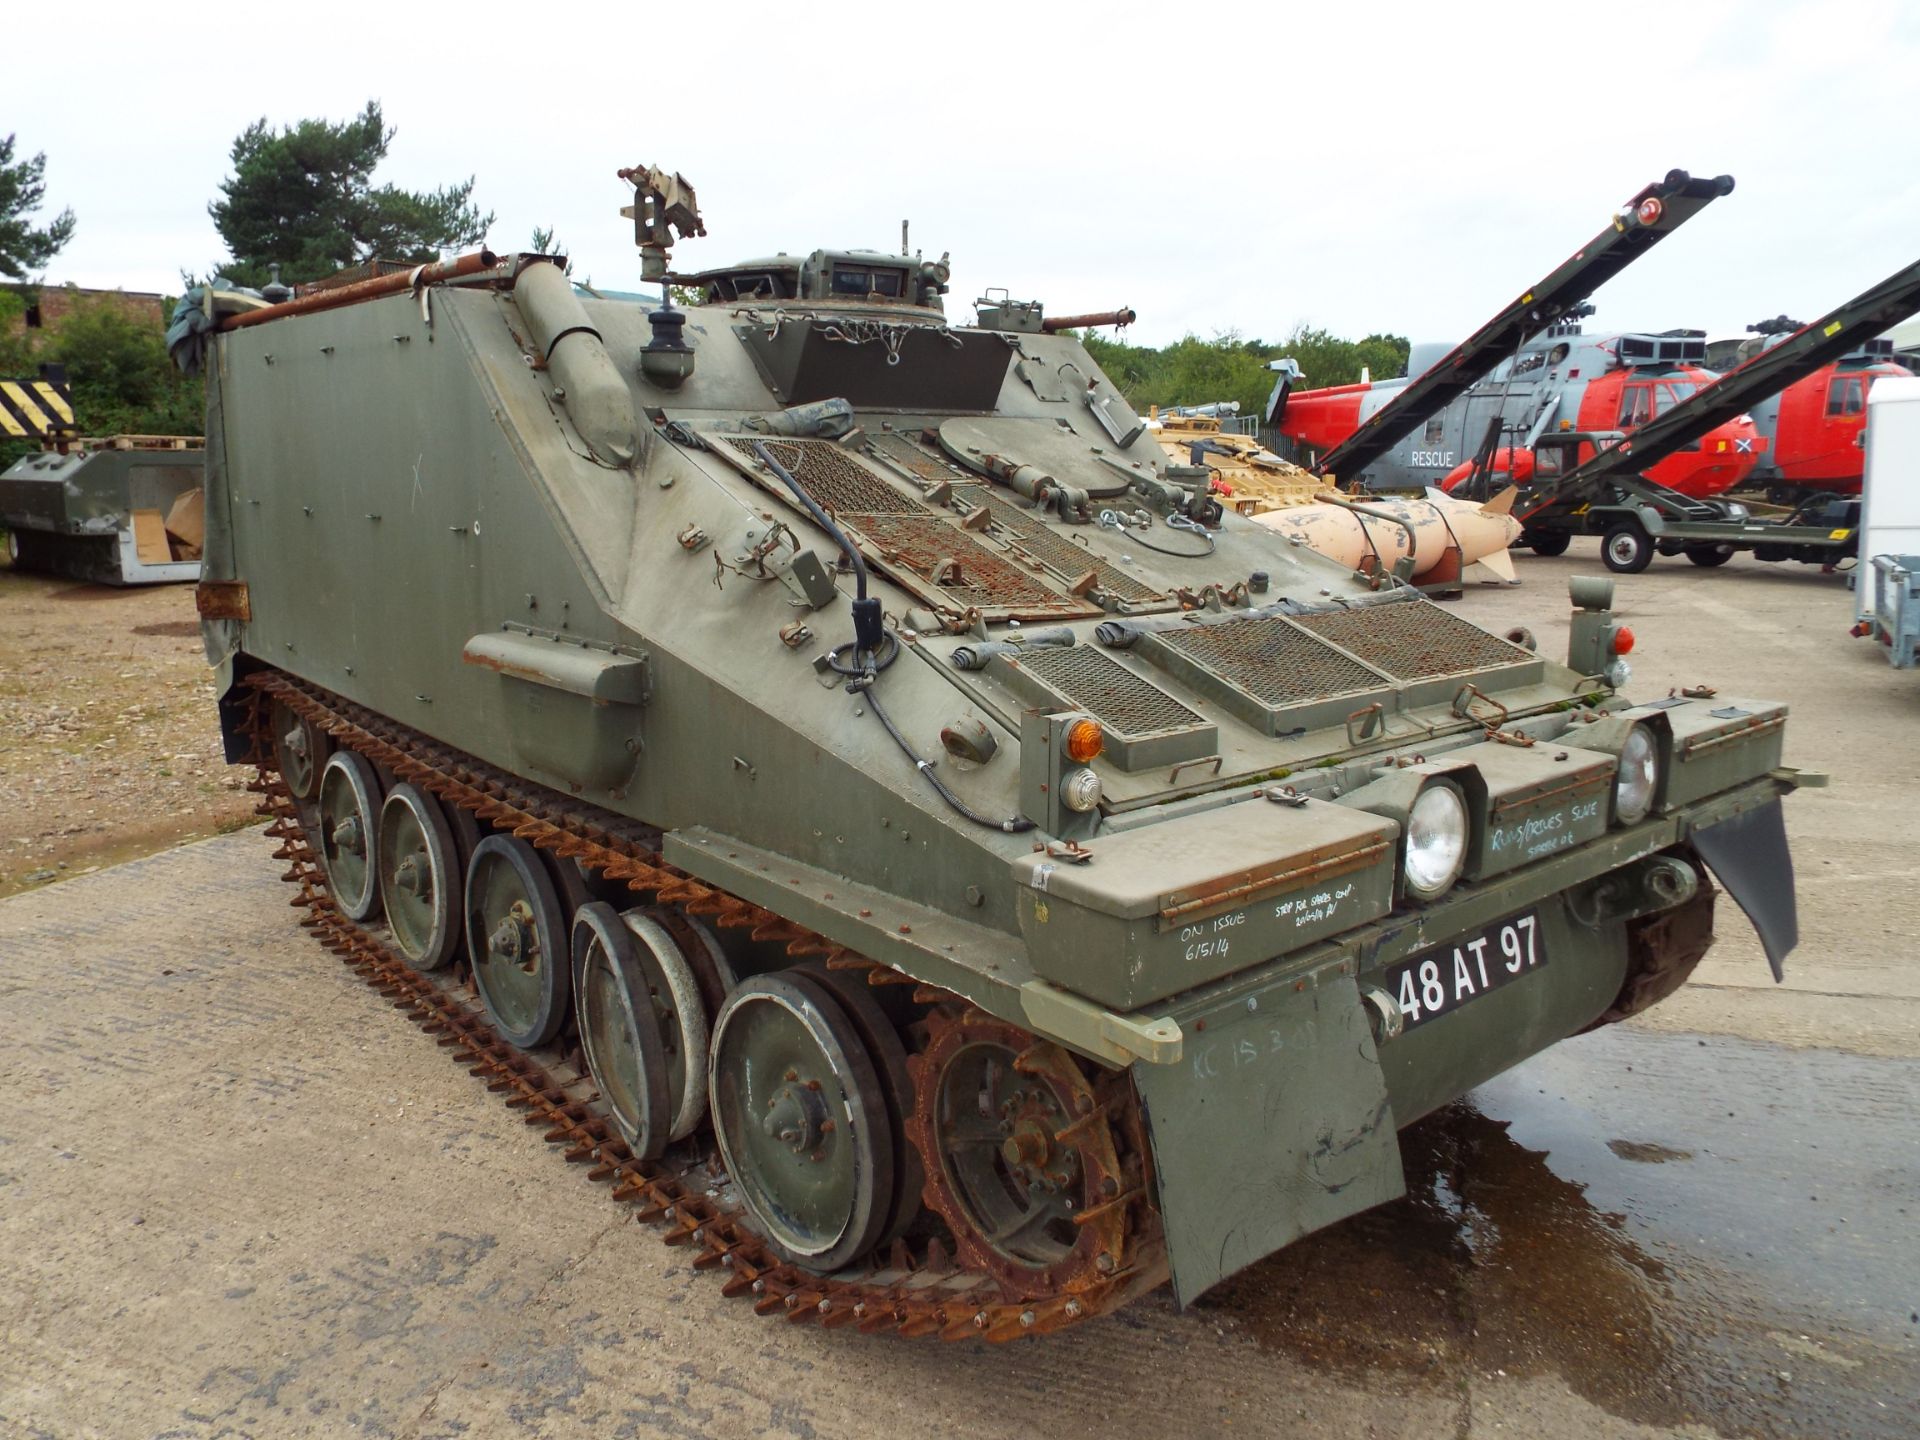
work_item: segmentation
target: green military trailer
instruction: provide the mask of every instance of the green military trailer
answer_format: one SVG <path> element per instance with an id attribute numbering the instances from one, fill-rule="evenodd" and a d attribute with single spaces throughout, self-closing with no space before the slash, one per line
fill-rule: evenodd
<path id="1" fill-rule="evenodd" d="M 97 440 L 77 440 L 22 457 L 0 475 L 0 525 L 7 531 L 9 558 L 17 568 L 65 575 L 101 584 L 134 585 L 198 580 L 200 573 L 199 545 L 203 454 L 199 437 L 116 436 Z"/>
<path id="2" fill-rule="evenodd" d="M 1698 693 L 1638 703 L 1625 696 L 1608 581 L 1579 585 L 1570 665 L 1479 629 L 1386 577 L 1354 575 L 1218 506 L 1205 474 L 1171 464 L 1077 338 L 1003 303 L 965 327 L 944 314 L 945 259 L 834 249 L 676 274 L 666 246 L 704 228 L 680 176 L 633 170 L 645 278 L 699 294 L 685 309 L 581 300 L 552 256 L 482 254 L 207 324 L 193 343 L 209 373 L 207 567 L 198 595 L 231 761 L 250 766 L 316 935 L 691 1255 L 764 1312 L 862 1329 L 1005 1339 L 1057 1330 L 1170 1281 L 1182 1302 L 1303 1235 L 1404 1192 L 1397 1130 L 1562 1038 L 1639 1011 L 1679 986 L 1712 940 L 1716 877 L 1753 916 L 1776 967 L 1797 938 L 1781 803 L 1784 705 Z"/>

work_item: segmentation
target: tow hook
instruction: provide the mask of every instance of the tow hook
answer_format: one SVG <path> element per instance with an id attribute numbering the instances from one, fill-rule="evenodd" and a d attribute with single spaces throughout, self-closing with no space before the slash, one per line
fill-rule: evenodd
<path id="1" fill-rule="evenodd" d="M 1700 875 L 1691 863 L 1674 855 L 1651 856 L 1602 876 L 1569 894 L 1567 904 L 1569 913 L 1576 922 L 1593 929 L 1605 923 L 1626 921 L 1678 907 L 1694 897 L 1699 887 Z"/>

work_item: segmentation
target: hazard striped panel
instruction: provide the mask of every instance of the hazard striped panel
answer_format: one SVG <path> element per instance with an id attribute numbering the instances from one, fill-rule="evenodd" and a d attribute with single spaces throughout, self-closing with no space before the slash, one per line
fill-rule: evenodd
<path id="1" fill-rule="evenodd" d="M 63 382 L 34 377 L 30 379 L 0 379 L 0 436 L 16 439 L 49 439 L 76 433 L 70 387 Z"/>

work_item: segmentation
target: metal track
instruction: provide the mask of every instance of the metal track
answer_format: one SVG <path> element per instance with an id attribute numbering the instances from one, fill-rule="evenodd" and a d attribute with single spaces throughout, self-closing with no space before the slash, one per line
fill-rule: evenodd
<path id="1" fill-rule="evenodd" d="M 662 862 L 645 827 L 539 790 L 320 689 L 273 672 L 247 677 L 255 694 L 248 727 L 260 810 L 306 915 L 301 922 L 329 950 L 448 1049 L 565 1153 L 674 1246 L 691 1248 L 694 1269 L 723 1271 L 722 1295 L 752 1299 L 756 1313 L 862 1331 L 999 1342 L 1056 1331 L 1109 1311 L 1164 1282 L 1167 1276 L 1137 1099 L 1126 1073 L 1096 1071 L 1082 1081 L 1098 1104 L 1055 1139 L 1084 1144 L 1090 1127 L 1128 1180 L 1118 1199 L 1097 1205 L 1076 1220 L 1114 1238 L 1103 1265 L 1062 1276 L 964 1268 L 939 1236 L 894 1245 L 863 1268 L 821 1277 L 773 1255 L 733 1192 L 707 1131 L 651 1162 L 637 1160 L 618 1138 L 583 1067 L 554 1052 L 524 1053 L 501 1038 L 458 980 L 417 973 L 376 934 L 347 919 L 333 903 L 295 801 L 274 767 L 267 715 L 274 700 L 326 730 L 338 743 L 489 824 L 684 911 L 786 946 L 795 957 L 822 957 L 831 969 L 863 973 L 869 984 L 911 984 L 934 1029 L 989 1020 L 953 995 L 875 964 L 781 917 L 707 885 Z"/>

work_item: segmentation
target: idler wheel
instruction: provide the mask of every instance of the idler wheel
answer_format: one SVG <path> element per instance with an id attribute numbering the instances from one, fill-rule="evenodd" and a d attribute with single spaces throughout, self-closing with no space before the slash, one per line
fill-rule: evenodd
<path id="1" fill-rule="evenodd" d="M 1126 1187 L 1106 1115 L 1074 1060 L 1065 1051 L 1012 1025 L 974 1012 L 959 1018 L 935 1014 L 927 1047 L 912 1061 L 917 1101 L 908 1129 L 926 1167 L 925 1203 L 946 1221 L 955 1239 L 957 1258 L 971 1268 L 986 1270 L 1017 1294 L 1083 1289 L 1113 1275 L 1124 1262 Z"/>
<path id="2" fill-rule="evenodd" d="M 674 1117 L 666 1042 L 631 930 L 609 903 L 592 901 L 578 909 L 572 931 L 578 1027 L 588 1067 L 620 1135 L 637 1158 L 652 1159 L 664 1151 Z"/>
<path id="3" fill-rule="evenodd" d="M 466 879 L 465 932 L 475 981 L 492 1021 L 509 1043 L 529 1049 L 552 1040 L 567 1020 L 571 989 L 569 936 L 554 885 L 536 850 L 525 841 L 502 833 L 483 837 L 473 854 Z"/>
<path id="4" fill-rule="evenodd" d="M 461 873 L 453 832 L 437 800 L 410 783 L 396 784 L 381 807 L 378 833 L 377 864 L 382 905 L 398 949 L 413 968 L 427 972 L 444 967 L 457 953 L 462 936 Z"/>
<path id="5" fill-rule="evenodd" d="M 379 912 L 381 897 L 377 876 L 377 817 L 380 811 L 380 782 L 371 764 L 356 752 L 341 750 L 329 756 L 321 770 L 318 787 L 320 857 L 330 893 L 344 915 L 355 921 L 366 921 Z"/>
<path id="6" fill-rule="evenodd" d="M 710 1067 L 711 1107 L 720 1153 L 734 1184 L 776 1253 L 819 1274 L 837 1271 L 874 1247 L 888 1221 L 894 1190 L 895 1156 L 882 1084 L 857 1030 L 832 992 L 814 977 L 790 970 L 748 978 L 734 990 L 716 1021 Z"/>
<path id="7" fill-rule="evenodd" d="M 316 795 L 321 772 L 331 749 L 330 737 L 315 723 L 299 715 L 283 702 L 275 700 L 269 709 L 268 718 L 275 765 L 295 800 L 311 800 Z"/>
<path id="8" fill-rule="evenodd" d="M 709 1019 L 696 974 L 671 935 L 650 910 L 631 909 L 621 913 L 621 920 L 632 941 L 643 985 L 638 998 L 645 1000 L 655 1014 L 665 1051 L 670 1116 L 668 1139 L 679 1140 L 694 1132 L 707 1116 Z"/>

